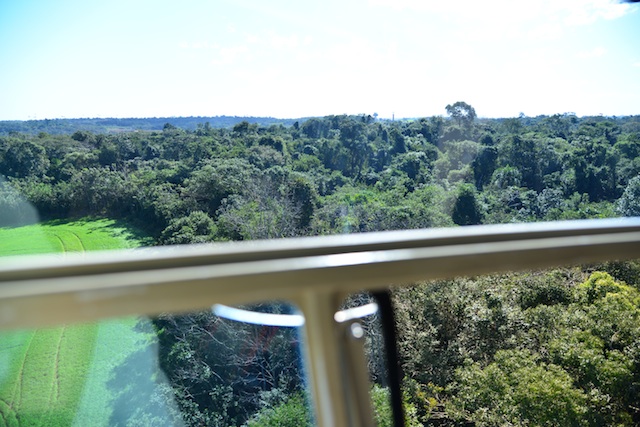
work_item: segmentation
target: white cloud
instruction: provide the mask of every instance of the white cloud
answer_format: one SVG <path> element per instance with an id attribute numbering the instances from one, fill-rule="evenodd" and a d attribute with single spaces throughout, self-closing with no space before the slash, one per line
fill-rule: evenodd
<path id="1" fill-rule="evenodd" d="M 582 59 L 588 59 L 601 57 L 607 53 L 606 49 L 600 46 L 599 46 L 590 50 L 582 51 L 578 53 L 577 53 L 576 57 Z"/>
<path id="2" fill-rule="evenodd" d="M 553 21 L 561 20 L 565 25 L 583 25 L 592 23 L 600 19 L 610 20 L 619 18 L 636 10 L 636 6 L 612 0 L 544 0 L 529 2 L 516 2 L 508 0 L 489 0 L 485 1 L 469 0 L 460 0 L 456 2 L 415 0 L 369 0 L 370 5 L 381 7 L 386 7 L 398 10 L 410 10 L 427 12 L 438 15 L 448 16 L 456 20 L 482 23 L 491 22 L 505 24 L 532 20 L 541 17 L 545 17 Z"/>
<path id="3" fill-rule="evenodd" d="M 228 65 L 233 64 L 243 58 L 247 59 L 249 50 L 246 45 L 237 45 L 239 46 L 234 46 L 219 48 L 215 57 L 211 61 L 211 65 Z"/>
<path id="4" fill-rule="evenodd" d="M 212 46 L 209 42 L 205 41 L 198 41 L 190 42 L 184 41 L 180 43 L 179 44 L 179 48 L 186 50 L 201 50 L 210 49 L 213 47 Z"/>
<path id="5" fill-rule="evenodd" d="M 543 0 L 524 2 L 517 2 L 510 0 L 462 0 L 451 2 L 416 0 L 367 0 L 373 8 L 389 8 L 391 13 L 407 12 L 421 15 L 439 23 L 439 28 L 456 28 L 459 40 L 465 42 L 481 42 L 490 43 L 520 40 L 524 42 L 541 42 L 558 40 L 564 37 L 566 26 L 586 25 L 603 19 L 610 20 L 618 18 L 635 10 L 631 5 L 618 3 L 613 0 Z"/>
<path id="6" fill-rule="evenodd" d="M 277 34 L 273 32 L 270 32 L 267 39 L 270 47 L 274 49 L 293 49 L 298 48 L 301 44 L 301 43 L 297 35 L 284 36 Z"/>
<path id="7" fill-rule="evenodd" d="M 628 4 L 624 3 L 620 3 L 614 0 L 592 0 L 588 1 L 574 0 L 564 0 L 558 3 L 563 4 L 568 15 L 564 18 L 564 22 L 568 25 L 587 25 L 595 22 L 600 19 L 611 20 L 619 18 L 629 13 L 633 12 L 635 8 Z"/>
<path id="8" fill-rule="evenodd" d="M 560 38 L 564 33 L 562 25 L 557 21 L 555 22 L 547 22 L 530 30 L 527 35 L 529 40 L 534 41 L 545 41 L 556 40 Z"/>

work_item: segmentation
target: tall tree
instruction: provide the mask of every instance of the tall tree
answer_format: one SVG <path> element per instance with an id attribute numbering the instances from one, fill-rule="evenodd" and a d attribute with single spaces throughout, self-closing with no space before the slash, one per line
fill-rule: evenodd
<path id="1" fill-rule="evenodd" d="M 461 184 L 458 188 L 455 202 L 452 213 L 452 218 L 455 223 L 459 225 L 471 225 L 480 224 L 482 220 L 482 214 L 480 206 L 477 200 L 475 187 L 470 184 Z"/>
<path id="2" fill-rule="evenodd" d="M 445 107 L 447 114 L 451 116 L 458 124 L 469 128 L 477 116 L 474 108 L 470 105 L 465 102 L 459 101 L 452 104 L 450 104 Z"/>
<path id="3" fill-rule="evenodd" d="M 640 175 L 630 180 L 622 196 L 618 201 L 617 209 L 620 214 L 624 216 L 640 216 Z"/>

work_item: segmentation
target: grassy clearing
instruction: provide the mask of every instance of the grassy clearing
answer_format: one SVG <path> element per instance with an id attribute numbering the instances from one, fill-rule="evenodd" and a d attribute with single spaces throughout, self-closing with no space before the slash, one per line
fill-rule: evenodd
<path id="1" fill-rule="evenodd" d="M 35 333 L 32 331 L 21 331 L 2 334 L 0 341 L 0 425 L 11 426 L 18 426 L 17 416 L 18 406 L 21 399 L 22 372 L 25 358 L 31 342 Z"/>
<path id="2" fill-rule="evenodd" d="M 151 244 L 151 240 L 140 233 L 115 220 L 103 219 L 82 219 L 69 222 L 53 221 L 21 227 L 11 228 L 0 228 L 0 256 L 52 253 L 82 252 L 92 250 L 99 250 L 132 248 Z"/>
<path id="3" fill-rule="evenodd" d="M 14 331 L 0 334 L 0 426 L 108 426 L 113 410 L 111 406 L 115 391 L 108 385 L 119 365 L 145 345 L 148 340 L 147 334 L 140 333 L 134 328 L 138 321 L 137 317 L 107 321 L 96 324 L 75 325 L 29 331 Z M 87 251 L 137 247 L 149 242 L 135 232 L 112 220 L 102 220 L 57 221 L 16 228 L 0 228 L 0 256 L 31 254 L 81 252 Z"/>
<path id="4" fill-rule="evenodd" d="M 84 380 L 87 374 L 95 341 L 97 325 L 78 325 L 78 326 L 36 330 L 31 339 L 16 381 L 14 389 L 13 407 L 20 420 L 20 426 L 63 425 L 70 425 L 75 416 L 75 409 L 82 393 Z"/>

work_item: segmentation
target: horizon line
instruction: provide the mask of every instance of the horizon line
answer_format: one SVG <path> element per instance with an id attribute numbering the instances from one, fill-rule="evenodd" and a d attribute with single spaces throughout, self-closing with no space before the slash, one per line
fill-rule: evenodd
<path id="1" fill-rule="evenodd" d="M 345 113 L 332 114 L 290 117 L 260 116 L 252 115 L 191 115 L 169 116 L 139 116 L 117 117 L 53 117 L 39 118 L 17 119 L 0 119 L 0 123 L 5 122 L 31 122 L 61 120 L 138 120 L 165 119 L 185 119 L 229 118 L 252 119 L 269 119 L 286 121 L 291 120 L 306 120 L 314 118 L 320 118 L 336 116 L 371 117 L 378 121 L 413 120 L 424 118 L 441 117 L 446 119 L 451 118 L 444 114 L 438 114 L 421 116 L 381 117 L 366 113 L 351 114 Z M 478 116 L 477 120 L 487 119 L 494 120 L 516 118 L 532 118 L 558 116 L 574 116 L 578 118 L 589 118 L 593 117 L 614 118 L 622 118 L 639 116 L 640 113 L 636 114 L 610 115 L 601 113 L 599 114 L 588 114 L 579 116 L 574 112 L 560 112 L 562 113 L 544 114 L 539 114 L 534 116 L 530 116 L 522 113 L 514 116 Z"/>

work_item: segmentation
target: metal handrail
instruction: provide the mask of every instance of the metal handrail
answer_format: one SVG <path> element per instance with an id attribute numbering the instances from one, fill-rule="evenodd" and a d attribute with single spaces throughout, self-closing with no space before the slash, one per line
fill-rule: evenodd
<path id="1" fill-rule="evenodd" d="M 139 314 L 152 314 L 207 308 L 216 303 L 229 304 L 278 299 L 295 299 L 308 292 L 319 293 L 349 292 L 365 289 L 376 289 L 423 280 L 545 267 L 564 264 L 591 262 L 606 259 L 640 258 L 640 219 L 598 220 L 417 230 L 251 242 L 70 254 L 63 258 L 55 255 L 3 258 L 0 263 L 0 328 L 28 327 L 46 324 L 95 320 L 106 317 Z"/>

